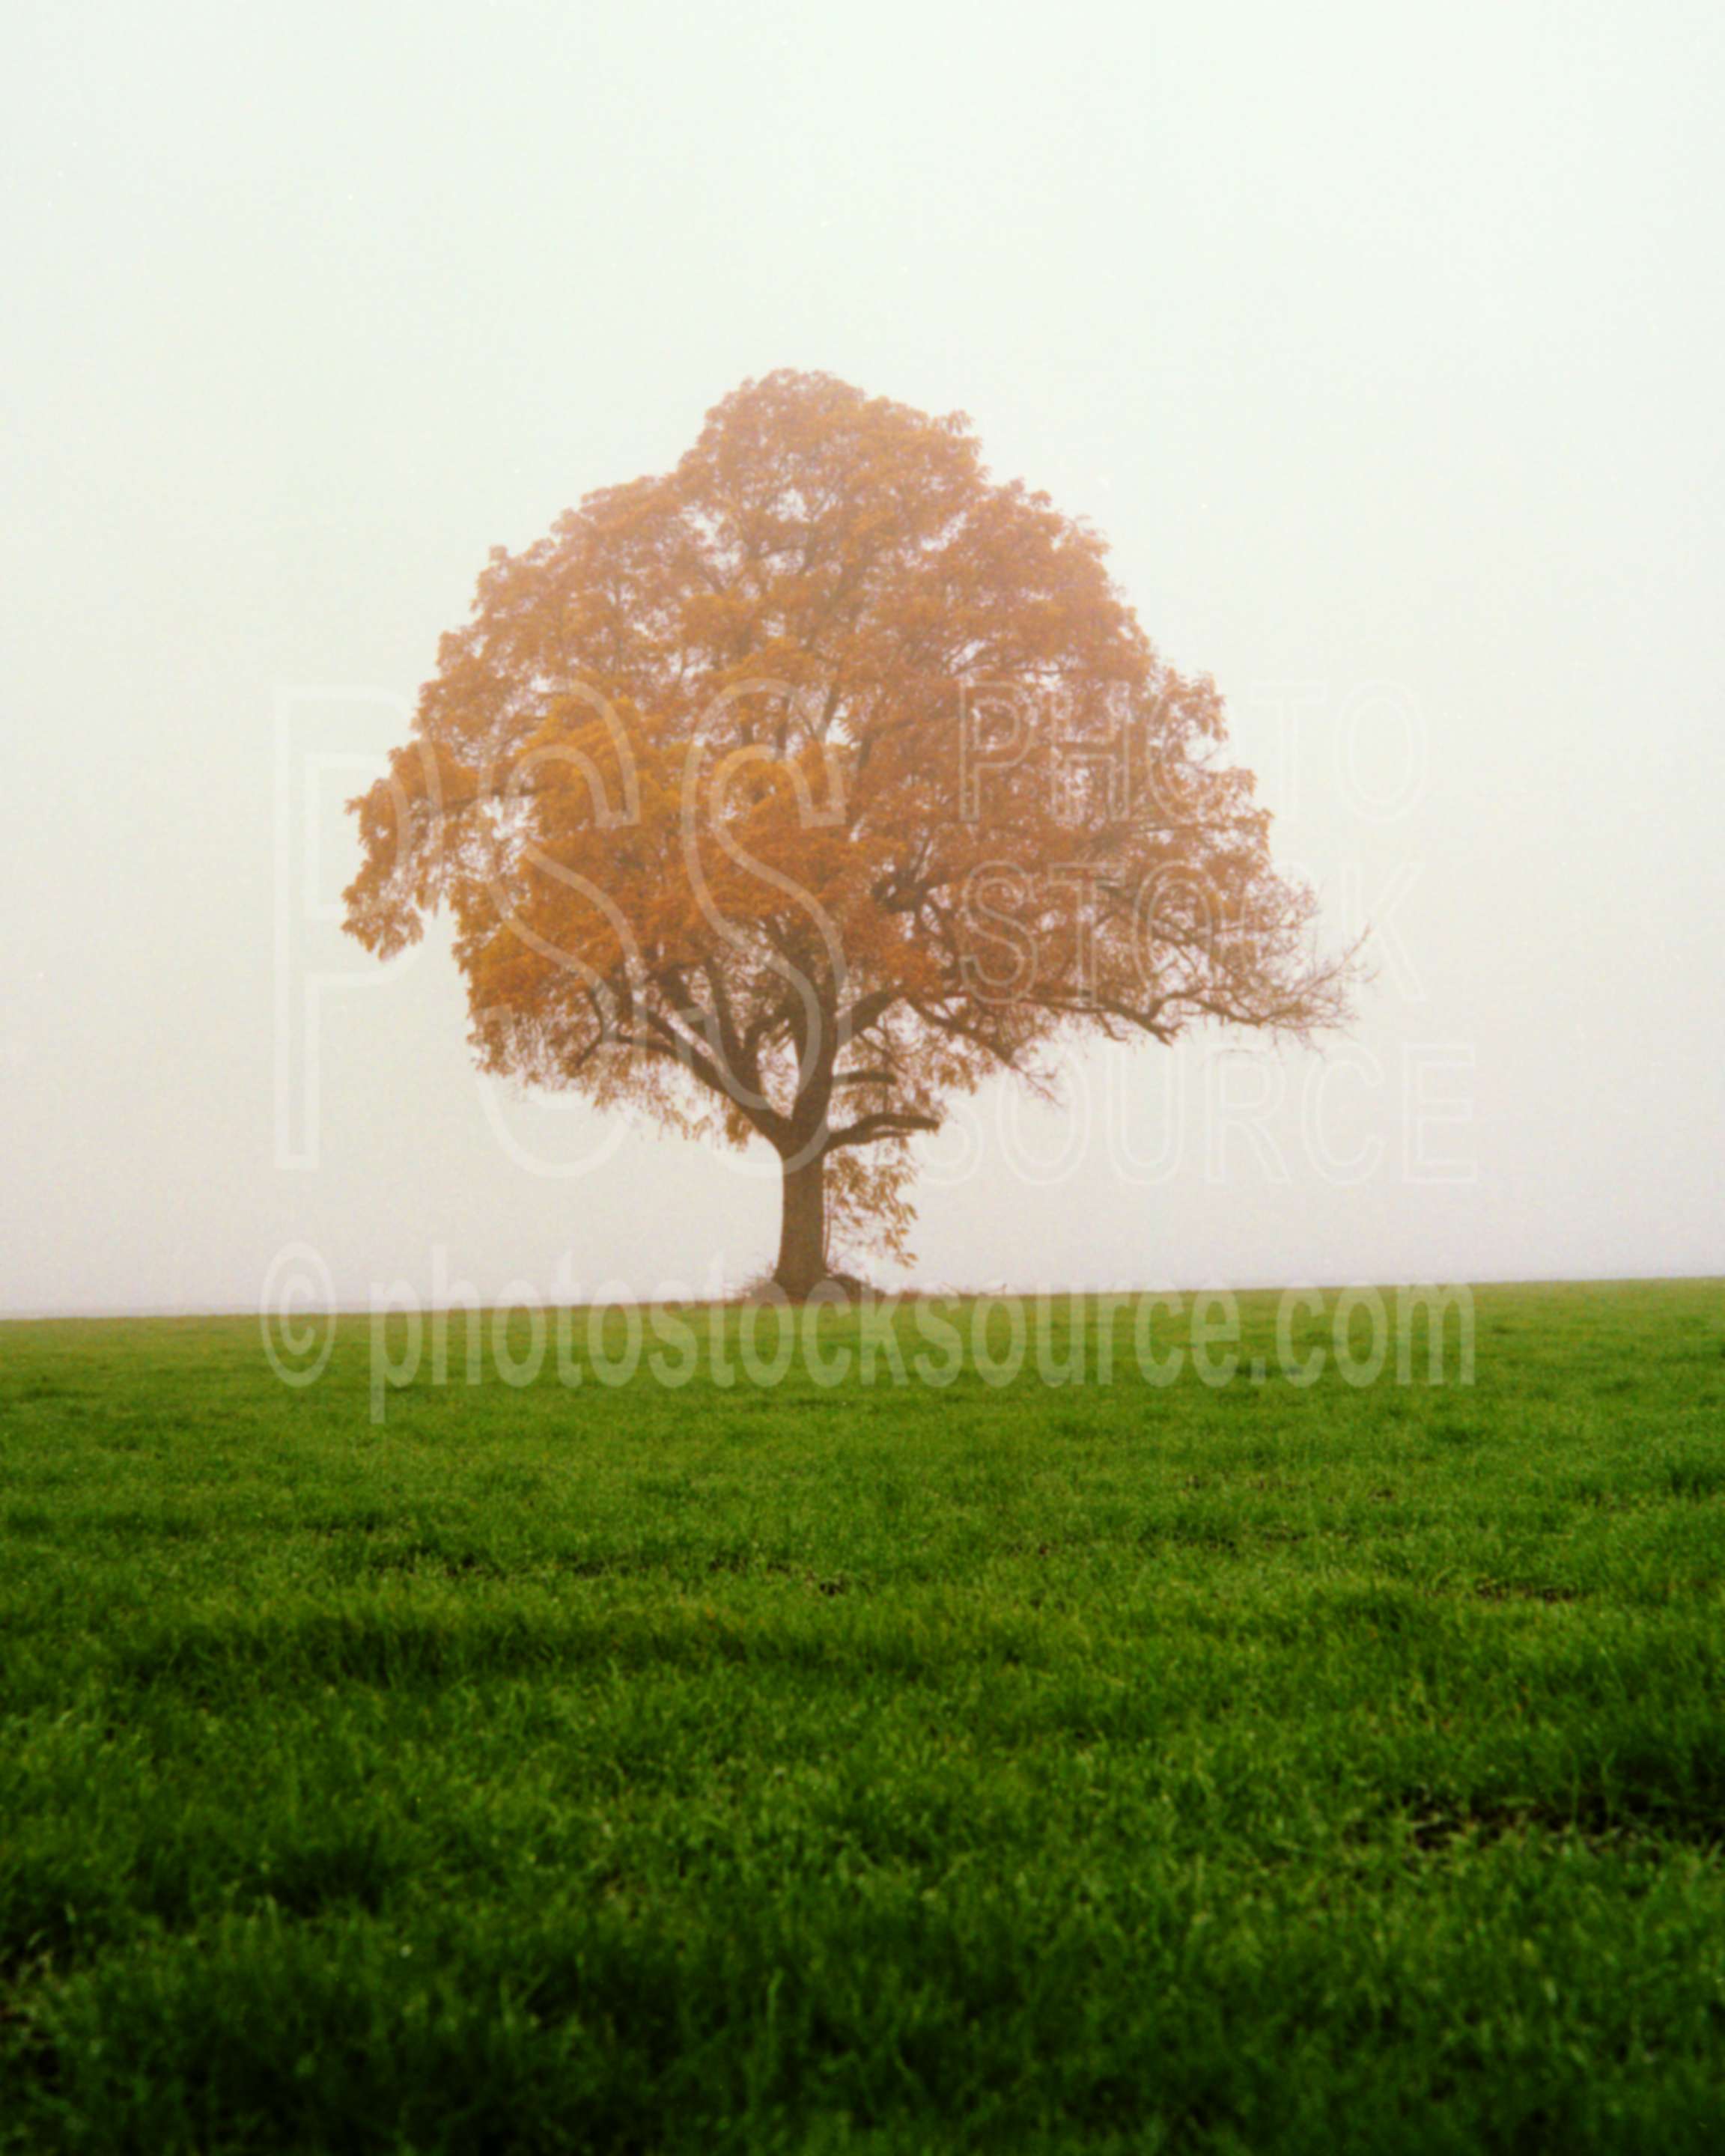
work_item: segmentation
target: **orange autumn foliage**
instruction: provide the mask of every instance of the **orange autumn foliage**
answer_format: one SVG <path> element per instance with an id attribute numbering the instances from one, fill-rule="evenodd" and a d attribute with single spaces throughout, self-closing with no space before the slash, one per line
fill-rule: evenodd
<path id="1" fill-rule="evenodd" d="M 593 493 L 521 554 L 494 550 L 467 626 L 445 637 L 408 742 L 357 808 L 363 865 L 347 895 L 349 931 L 385 957 L 418 937 L 429 911 L 451 908 L 477 1052 L 490 1070 L 647 1107 L 670 1126 L 773 1144 L 786 1164 L 780 1283 L 803 1295 L 825 1275 L 829 1219 L 865 1245 L 902 1249 L 910 1137 L 938 1127 L 943 1100 L 1001 1070 L 1034 1076 L 1039 1055 L 1067 1033 L 1171 1040 L 1201 1019 L 1307 1036 L 1343 1018 L 1352 963 L 1313 957 L 1311 895 L 1276 875 L 1251 776 L 1223 760 L 1223 709 L 1212 684 L 1167 666 L 1108 575 L 1101 537 L 1019 485 L 993 482 L 963 417 L 932 418 L 822 375 L 778 372 L 727 396 L 673 472 Z"/>

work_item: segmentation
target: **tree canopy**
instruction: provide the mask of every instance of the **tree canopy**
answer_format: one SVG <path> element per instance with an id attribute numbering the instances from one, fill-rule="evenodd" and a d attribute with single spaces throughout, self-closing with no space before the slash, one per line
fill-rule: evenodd
<path id="1" fill-rule="evenodd" d="M 786 1169 L 778 1280 L 798 1296 L 826 1277 L 832 1223 L 862 1246 L 902 1247 L 911 1139 L 939 1127 L 944 1101 L 1001 1071 L 1033 1079 L 1061 1035 L 1172 1040 L 1203 1019 L 1307 1037 L 1344 1017 L 1351 961 L 1315 955 L 1312 895 L 1276 872 L 1251 775 L 1225 761 L 1223 708 L 1213 683 L 1166 665 L 1108 573 L 1102 538 L 1021 484 L 993 481 L 963 416 L 931 417 L 824 375 L 779 371 L 732 393 L 672 472 L 593 492 L 522 553 L 494 548 L 467 624 L 444 637 L 408 741 L 357 808 L 363 862 L 347 895 L 349 931 L 385 957 L 418 937 L 433 909 L 450 907 L 478 1056 L 490 1071 L 644 1106 L 670 1127 L 772 1145 Z"/>

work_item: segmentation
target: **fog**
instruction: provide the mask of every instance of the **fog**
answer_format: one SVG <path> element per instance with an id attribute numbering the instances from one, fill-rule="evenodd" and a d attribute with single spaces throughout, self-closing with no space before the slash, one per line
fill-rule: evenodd
<path id="1" fill-rule="evenodd" d="M 480 1081 L 446 947 L 380 968 L 339 932 L 339 894 L 357 860 L 342 802 L 378 769 L 492 545 L 526 546 L 583 491 L 670 465 L 726 389 L 777 367 L 819 368 L 927 410 L 970 413 L 997 475 L 1020 475 L 1108 534 L 1115 573 L 1172 661 L 1216 676 L 1288 863 L 1318 889 L 1335 942 L 1370 924 L 1376 968 L 1350 1038 L 1320 1055 L 1200 1034 L 1178 1051 L 1097 1052 L 1070 1072 L 1064 1112 L 985 1092 L 926 1149 L 915 1277 L 941 1284 L 1194 1284 L 1725 1272 L 1725 1023 L 1719 639 L 1724 565 L 1725 23 L 1704 4 L 1069 8 L 1046 17 L 978 7 L 344 7 L 8 8 L 3 33 L 3 458 L 0 843 L 0 1306 L 8 1311 L 254 1307 L 283 1250 L 304 1245 L 344 1303 L 390 1282 L 581 1295 L 737 1282 L 772 1258 L 778 1169 Z"/>

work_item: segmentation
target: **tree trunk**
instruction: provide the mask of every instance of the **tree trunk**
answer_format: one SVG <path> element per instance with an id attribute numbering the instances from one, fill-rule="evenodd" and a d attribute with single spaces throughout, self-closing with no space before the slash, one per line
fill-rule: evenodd
<path id="1" fill-rule="evenodd" d="M 819 1156 L 795 1167 L 787 1163 L 783 1175 L 781 1240 L 774 1277 L 788 1298 L 802 1301 L 827 1276 L 824 1157 Z"/>

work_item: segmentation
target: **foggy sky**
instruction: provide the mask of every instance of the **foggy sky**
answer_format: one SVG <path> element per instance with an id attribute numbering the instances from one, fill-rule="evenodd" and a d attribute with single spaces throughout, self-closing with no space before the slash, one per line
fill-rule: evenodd
<path id="1" fill-rule="evenodd" d="M 983 1095 L 928 1152 L 916 1274 L 933 1283 L 1189 1284 L 1725 1271 L 1721 689 L 1725 28 L 1712 5 L 1180 6 L 570 7 L 11 7 L 1 28 L 1 565 L 0 1309 L 249 1306 L 285 1245 L 309 1245 L 347 1303 L 392 1281 L 572 1292 L 738 1280 L 773 1255 L 775 1168 L 484 1087 L 471 1070 L 460 984 L 441 945 L 382 970 L 329 917 L 356 858 L 341 808 L 394 739 L 492 544 L 526 545 L 585 490 L 670 466 L 727 388 L 778 366 L 819 368 L 930 411 L 968 410 L 997 476 L 1021 475 L 1109 535 L 1114 572 L 1173 663 L 1215 675 L 1288 863 L 1319 889 L 1335 942 L 1375 921 L 1378 973 L 1348 1044 L 1255 1063 L 1219 1038 L 1086 1060 L 1065 1116 Z M 321 973 L 319 1037 L 305 1036 L 305 983 Z"/>

